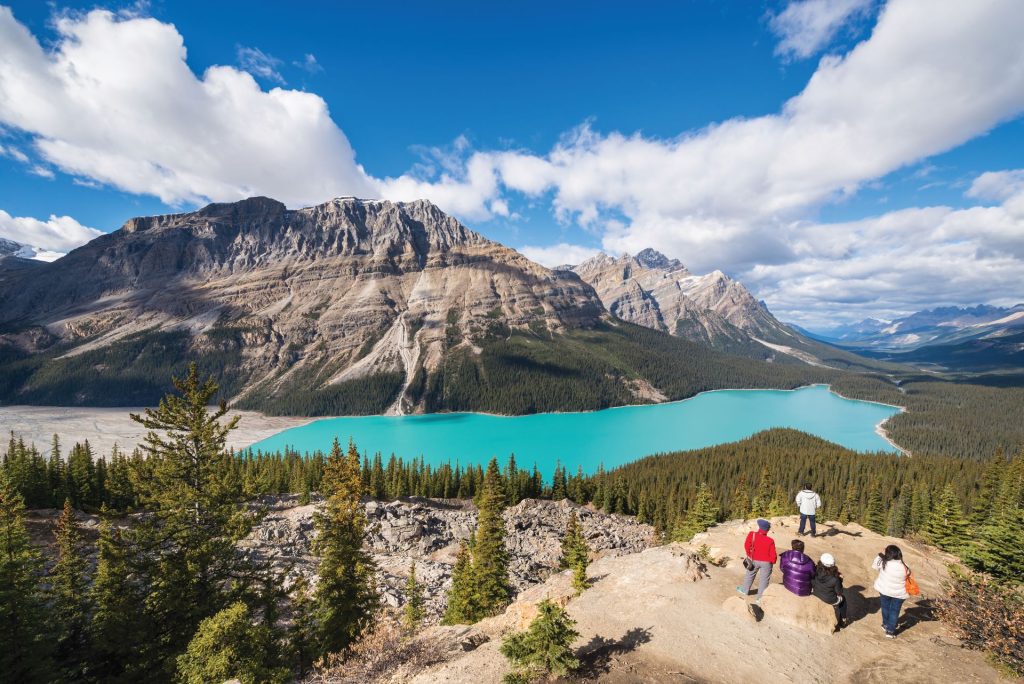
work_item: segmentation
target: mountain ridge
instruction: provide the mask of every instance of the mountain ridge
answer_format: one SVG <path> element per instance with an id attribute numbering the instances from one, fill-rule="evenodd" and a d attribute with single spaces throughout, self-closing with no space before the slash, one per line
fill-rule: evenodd
<path id="1" fill-rule="evenodd" d="M 717 383 L 732 378 L 744 387 L 763 376 L 771 387 L 820 380 L 791 369 L 747 365 L 696 346 L 650 336 L 610 316 L 594 289 L 576 274 L 546 269 L 511 249 L 474 232 L 427 201 L 401 202 L 344 198 L 293 211 L 274 199 L 258 197 L 227 204 L 212 204 L 192 212 L 135 218 L 51 263 L 30 269 L 0 269 L 0 402 L 134 406 L 159 396 L 155 383 L 194 358 L 222 379 L 224 392 L 237 406 L 283 413 L 328 415 L 476 410 L 511 413 L 598 408 L 665 397 L 679 398 L 716 384 L 712 373 L 697 362 L 717 369 Z M 681 370 L 668 374 L 651 360 L 662 354 Z M 663 264 L 658 254 L 646 253 L 648 263 Z"/>

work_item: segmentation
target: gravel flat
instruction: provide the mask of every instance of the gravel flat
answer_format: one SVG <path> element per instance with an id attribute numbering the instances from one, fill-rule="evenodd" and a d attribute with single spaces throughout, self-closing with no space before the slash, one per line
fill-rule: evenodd
<path id="1" fill-rule="evenodd" d="M 141 442 L 146 432 L 144 428 L 130 419 L 129 413 L 139 413 L 144 409 L 128 407 L 100 408 L 23 406 L 0 407 L 0 433 L 5 437 L 11 432 L 44 451 L 48 450 L 53 434 L 59 435 L 64 453 L 76 442 L 88 440 L 96 453 L 107 455 L 115 444 L 123 450 L 130 451 Z M 272 416 L 250 411 L 232 411 L 229 415 L 240 415 L 239 427 L 230 434 L 229 446 L 241 449 L 283 430 L 310 422 L 313 418 Z"/>

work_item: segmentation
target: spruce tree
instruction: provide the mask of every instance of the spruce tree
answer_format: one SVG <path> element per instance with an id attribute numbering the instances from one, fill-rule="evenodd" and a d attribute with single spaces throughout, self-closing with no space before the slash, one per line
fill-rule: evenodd
<path id="1" fill-rule="evenodd" d="M 702 482 L 696 492 L 694 500 L 680 526 L 674 528 L 672 538 L 676 541 L 688 541 L 696 534 L 703 532 L 716 523 L 719 509 L 712 493 L 706 482 Z"/>
<path id="2" fill-rule="evenodd" d="M 1002 450 L 999 450 L 988 462 L 980 480 L 978 484 L 978 491 L 973 501 L 970 518 L 972 523 L 978 526 L 985 524 L 999 495 L 1002 478 L 1006 463 Z"/>
<path id="3" fill-rule="evenodd" d="M 416 575 L 416 565 L 414 560 L 410 567 L 409 575 L 405 587 L 405 604 L 403 608 L 403 623 L 406 628 L 411 631 L 417 630 L 425 618 L 423 587 L 418 581 Z"/>
<path id="4" fill-rule="evenodd" d="M 932 511 L 925 532 L 926 540 L 942 549 L 955 553 L 965 548 L 968 542 L 968 524 L 964 516 L 956 493 L 951 484 L 947 484 Z"/>
<path id="5" fill-rule="evenodd" d="M 83 555 L 83 540 L 70 499 L 66 499 L 56 527 L 57 559 L 49 574 L 52 616 L 56 630 L 56 656 L 60 668 L 67 680 L 78 680 L 82 678 L 87 654 L 87 618 L 90 611 L 85 559 Z"/>
<path id="6" fill-rule="evenodd" d="M 316 589 L 317 619 L 320 631 L 320 654 L 337 653 L 353 642 L 365 629 L 379 606 L 379 599 L 374 580 L 375 566 L 372 557 L 362 548 L 367 521 L 361 502 L 362 484 L 358 449 L 351 441 L 346 455 L 342 453 L 339 441 L 335 439 L 321 479 L 321 491 L 325 498 L 323 511 L 316 514 L 314 520 L 318 533 L 315 549 L 321 558 L 318 581 Z"/>
<path id="7" fill-rule="evenodd" d="M 895 501 L 890 510 L 887 524 L 886 533 L 888 536 L 899 537 L 905 537 L 910 523 L 911 511 L 911 497 L 906 494 L 906 487 L 904 487 Z"/>
<path id="8" fill-rule="evenodd" d="M 505 528 L 502 515 L 506 502 L 496 459 L 491 459 L 484 477 L 479 500 L 479 515 L 472 555 L 476 615 L 478 619 L 496 614 L 506 606 L 511 599 L 512 591 L 508 576 L 508 554 L 504 544 Z"/>
<path id="9" fill-rule="evenodd" d="M 447 607 L 442 619 L 442 624 L 448 625 L 461 624 L 470 624 L 476 621 L 477 610 L 475 602 L 475 592 L 471 550 L 469 544 L 464 541 L 460 546 L 452 572 L 452 583 L 447 595 Z"/>
<path id="10" fill-rule="evenodd" d="M 765 465 L 762 470 L 755 495 L 751 503 L 751 509 L 748 517 L 755 518 L 763 517 L 768 515 L 774 492 L 774 488 L 769 467 Z"/>
<path id="11" fill-rule="evenodd" d="M 49 621 L 45 603 L 40 586 L 41 557 L 31 544 L 24 522 L 24 499 L 16 490 L 5 469 L 0 469 L 0 645 L 0 672 L 6 681 L 23 683 L 49 682 L 51 674 L 51 651 L 48 631 Z"/>
<path id="12" fill-rule="evenodd" d="M 750 500 L 750 492 L 745 478 L 741 476 L 737 482 L 729 500 L 729 506 L 727 514 L 727 519 L 745 519 L 751 509 Z"/>
<path id="13" fill-rule="evenodd" d="M 579 667 L 579 662 L 571 647 L 580 634 L 574 629 L 575 621 L 570 618 L 564 609 L 549 600 L 543 600 L 537 606 L 537 615 L 525 632 L 514 633 L 504 638 L 500 651 L 513 664 L 514 672 L 505 681 L 510 682 L 532 681 L 543 675 L 567 675 Z"/>
<path id="14" fill-rule="evenodd" d="M 869 488 L 868 497 L 862 520 L 862 524 L 867 528 L 879 534 L 884 534 L 886 527 L 886 514 L 882 504 L 878 486 L 873 483 Z"/>
<path id="15" fill-rule="evenodd" d="M 911 506 L 911 515 L 910 530 L 915 533 L 924 533 L 931 511 L 931 493 L 928 487 L 925 483 L 920 483 L 913 491 Z"/>
<path id="16" fill-rule="evenodd" d="M 304 678 L 312 664 L 317 653 L 318 629 L 316 623 L 315 606 L 308 582 L 305 577 L 300 575 L 293 584 L 290 594 L 291 627 L 288 636 L 288 648 L 292 661 L 300 679 Z"/>
<path id="17" fill-rule="evenodd" d="M 127 684 L 141 679 L 142 664 L 139 658 L 148 630 L 144 614 L 140 614 L 140 606 L 144 606 L 144 597 L 137 578 L 132 576 L 123 538 L 113 527 L 105 509 L 103 509 L 98 546 L 98 562 L 89 598 L 94 608 L 89 628 L 90 658 L 90 675 L 98 681 Z"/>
<path id="18" fill-rule="evenodd" d="M 576 513 L 573 510 L 567 523 L 566 530 L 561 543 L 561 555 L 559 561 L 559 569 L 571 569 L 573 573 L 573 586 L 578 594 L 588 587 L 587 572 L 589 564 L 589 549 Z"/>
<path id="19" fill-rule="evenodd" d="M 846 524 L 859 517 L 859 499 L 852 482 L 848 481 L 846 487 L 846 494 L 838 519 L 841 524 Z"/>
<path id="20" fill-rule="evenodd" d="M 146 453 L 145 468 L 135 470 L 132 483 L 142 506 L 152 514 L 133 530 L 132 546 L 138 551 L 138 560 L 150 561 L 144 570 L 149 583 L 145 604 L 147 618 L 160 628 L 145 645 L 142 662 L 170 677 L 175 667 L 174 657 L 185 649 L 201 621 L 230 604 L 232 587 L 238 594 L 248 591 L 245 580 L 251 567 L 234 545 L 251 530 L 255 517 L 244 504 L 242 482 L 233 456 L 225 449 L 227 435 L 237 426 L 238 417 L 222 422 L 228 411 L 223 399 L 214 410 L 208 409 L 219 389 L 211 377 L 202 382 L 193 363 L 185 379 L 172 378 L 175 391 L 163 397 L 158 407 L 130 417 L 148 429 L 143 448 Z"/>

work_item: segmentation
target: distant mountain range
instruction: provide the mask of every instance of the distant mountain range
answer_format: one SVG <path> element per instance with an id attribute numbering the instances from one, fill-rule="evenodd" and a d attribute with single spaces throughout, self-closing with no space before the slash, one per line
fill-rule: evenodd
<path id="1" fill-rule="evenodd" d="M 53 261 L 64 255 L 61 253 L 43 249 L 23 244 L 1 237 L 0 238 L 0 262 L 6 257 L 12 257 L 20 259 L 47 261 Z"/>
<path id="2" fill-rule="evenodd" d="M 716 387 L 789 387 L 822 378 L 816 357 L 795 352 L 782 342 L 806 340 L 781 324 L 740 285 L 718 273 L 693 277 L 677 263 L 648 250 L 635 258 L 592 260 L 572 271 L 546 269 L 511 249 L 478 235 L 427 201 L 401 203 L 345 198 L 293 211 L 276 200 L 259 197 L 182 214 L 137 218 L 48 264 L 8 255 L 0 261 L 0 403 L 137 405 L 154 401 L 167 388 L 167 378 L 193 360 L 219 377 L 225 395 L 239 406 L 295 415 L 476 410 L 511 413 L 592 408 L 681 397 Z M 616 269 L 625 264 L 631 270 L 622 294 L 607 307 Z M 644 290 L 635 303 L 646 317 L 633 315 L 629 298 L 635 284 Z M 628 323 L 635 319 L 654 331 Z"/>
<path id="3" fill-rule="evenodd" d="M 959 370 L 989 370 L 1011 367 L 1024 369 L 1024 303 L 1011 307 L 981 305 L 972 307 L 943 307 L 919 312 L 891 321 L 872 319 L 819 332 L 802 331 L 819 340 L 880 359 Z"/>

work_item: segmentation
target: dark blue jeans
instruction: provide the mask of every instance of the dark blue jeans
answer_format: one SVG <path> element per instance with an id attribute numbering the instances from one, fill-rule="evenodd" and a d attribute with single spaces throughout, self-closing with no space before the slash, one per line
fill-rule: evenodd
<path id="1" fill-rule="evenodd" d="M 887 633 L 892 634 L 896 633 L 899 616 L 904 599 L 895 598 L 883 595 L 880 596 L 881 605 L 882 623 L 884 628 Z"/>
<path id="2" fill-rule="evenodd" d="M 810 522 L 810 529 L 812 536 L 816 534 L 816 516 L 812 514 L 812 515 L 801 514 L 800 513 L 800 517 L 799 534 L 803 534 L 805 529 L 805 524 L 808 519 Z"/>

